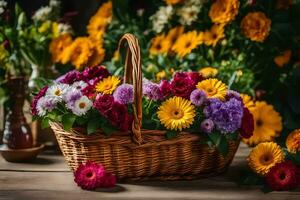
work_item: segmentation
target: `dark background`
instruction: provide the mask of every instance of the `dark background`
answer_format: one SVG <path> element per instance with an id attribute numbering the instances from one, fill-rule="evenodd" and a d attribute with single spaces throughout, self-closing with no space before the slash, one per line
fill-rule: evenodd
<path id="1" fill-rule="evenodd" d="M 77 34 L 78 33 L 85 33 L 86 29 L 85 28 L 88 22 L 90 17 L 94 14 L 102 3 L 108 1 L 106 0 L 61 0 L 62 7 L 61 12 L 61 16 L 63 16 L 68 13 L 71 13 L 71 18 L 70 23 Z M 45 6 L 49 4 L 49 0 L 10 0 L 6 1 L 11 5 L 15 5 L 13 4 L 17 2 L 25 11 L 28 16 L 29 17 L 33 15 L 35 11 L 41 7 L 41 6 Z"/>

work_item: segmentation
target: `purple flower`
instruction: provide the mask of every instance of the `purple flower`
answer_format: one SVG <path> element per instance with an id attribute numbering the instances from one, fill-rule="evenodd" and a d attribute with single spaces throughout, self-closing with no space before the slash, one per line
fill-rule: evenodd
<path id="1" fill-rule="evenodd" d="M 143 95 L 144 95 L 150 99 L 151 100 L 158 101 L 156 100 L 161 100 L 163 99 L 163 95 L 159 85 L 150 81 L 146 79 L 144 79 L 143 82 Z"/>
<path id="2" fill-rule="evenodd" d="M 210 119 L 206 119 L 202 121 L 201 124 L 201 130 L 206 133 L 211 133 L 214 128 L 214 122 Z"/>
<path id="3" fill-rule="evenodd" d="M 226 95 L 226 99 L 228 100 L 232 98 L 235 98 L 237 100 L 242 101 L 242 99 L 239 93 L 235 91 L 231 90 L 228 90 Z"/>
<path id="4" fill-rule="evenodd" d="M 67 105 L 66 106 L 70 109 L 72 109 L 74 106 L 75 101 L 81 98 L 82 97 L 82 93 L 80 92 L 81 91 L 74 88 L 71 89 L 71 90 L 66 93 L 63 97 L 63 98 Z"/>
<path id="5" fill-rule="evenodd" d="M 116 101 L 122 104 L 128 104 L 133 103 L 133 86 L 129 84 L 123 84 L 118 87 L 117 88 L 114 93 L 113 96 L 115 100 Z"/>
<path id="6" fill-rule="evenodd" d="M 233 98 L 226 102 L 223 102 L 217 99 L 210 100 L 208 105 L 204 108 L 204 113 L 206 117 L 211 119 L 214 123 L 217 129 L 223 133 L 232 133 L 239 129 L 241 127 L 241 123 L 243 115 L 243 106 L 242 102 L 237 100 Z"/>
<path id="7" fill-rule="evenodd" d="M 36 108 L 37 109 L 37 113 L 39 116 L 43 116 L 47 114 L 48 111 L 52 111 L 55 107 L 58 101 L 57 102 L 57 98 L 54 98 L 49 96 L 45 96 L 43 97 L 42 97 L 38 100 Z"/>
<path id="8" fill-rule="evenodd" d="M 201 106 L 205 101 L 206 99 L 206 95 L 204 91 L 197 89 L 193 90 L 193 91 L 190 96 L 190 99 L 193 104 L 197 106 Z"/>
<path id="9" fill-rule="evenodd" d="M 76 70 L 72 70 L 56 79 L 55 82 L 57 83 L 72 84 L 77 81 L 83 80 L 82 79 L 81 75 L 82 76 L 80 72 Z"/>

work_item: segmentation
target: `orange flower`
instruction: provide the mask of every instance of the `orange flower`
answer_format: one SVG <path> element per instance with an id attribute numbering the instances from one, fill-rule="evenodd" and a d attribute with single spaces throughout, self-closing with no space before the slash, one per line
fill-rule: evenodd
<path id="1" fill-rule="evenodd" d="M 293 0 L 277 0 L 276 5 L 276 9 L 285 9 L 285 10 L 289 9 L 289 7 L 293 4 Z"/>
<path id="2" fill-rule="evenodd" d="M 216 0 L 212 5 L 209 12 L 209 16 L 214 23 L 228 23 L 234 20 L 237 14 L 238 14 L 239 6 L 239 0 Z"/>
<path id="3" fill-rule="evenodd" d="M 248 13 L 243 19 L 241 23 L 241 29 L 243 33 L 245 36 L 246 37 L 253 41 L 262 42 L 268 37 L 271 27 L 271 20 L 262 12 L 250 12 L 252 13 Z"/>
<path id="4" fill-rule="evenodd" d="M 210 46 L 211 44 L 214 48 L 219 41 L 225 37 L 224 30 L 224 25 L 222 24 L 214 24 L 211 28 L 210 30 L 206 30 L 203 35 L 203 38 L 205 45 Z M 199 36 L 200 38 L 200 35 Z"/>
<path id="5" fill-rule="evenodd" d="M 166 37 L 167 40 L 169 40 L 171 45 L 173 45 L 176 41 L 180 35 L 182 35 L 184 31 L 184 27 L 182 26 L 178 26 L 174 28 L 173 28 L 170 30 L 169 31 Z"/>
<path id="6" fill-rule="evenodd" d="M 50 44 L 49 48 L 49 52 L 50 52 L 52 57 L 52 61 L 55 63 L 61 62 L 62 60 L 63 51 L 72 43 L 72 38 L 70 34 L 63 34 L 58 37 L 53 39 Z"/>
<path id="7" fill-rule="evenodd" d="M 280 55 L 276 56 L 274 59 L 274 61 L 278 67 L 282 67 L 287 64 L 290 60 L 292 53 L 292 51 L 291 50 L 287 50 L 285 51 Z"/>
<path id="8" fill-rule="evenodd" d="M 165 0 L 165 2 L 169 5 L 174 5 L 180 3 L 181 3 L 185 0 Z"/>
<path id="9" fill-rule="evenodd" d="M 286 146 L 289 152 L 294 153 L 296 153 L 300 151 L 300 129 L 296 129 L 298 130 L 295 130 L 289 134 L 286 140 Z"/>

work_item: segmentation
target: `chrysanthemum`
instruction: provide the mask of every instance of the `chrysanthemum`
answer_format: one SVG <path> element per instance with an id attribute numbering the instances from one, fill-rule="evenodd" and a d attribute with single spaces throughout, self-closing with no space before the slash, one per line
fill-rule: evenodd
<path id="1" fill-rule="evenodd" d="M 245 108 L 246 107 L 249 109 L 253 108 L 255 105 L 254 101 L 253 101 L 252 97 L 246 94 L 240 94 L 241 98 L 242 97 Z"/>
<path id="2" fill-rule="evenodd" d="M 196 115 L 195 111 L 195 107 L 192 105 L 190 101 L 185 99 L 181 97 L 176 97 L 176 96 L 169 99 L 162 103 L 160 107 L 158 109 L 157 115 L 161 122 L 167 129 L 171 130 L 182 131 L 182 129 L 189 128 L 192 123 L 193 123 L 195 115 Z"/>
<path id="3" fill-rule="evenodd" d="M 85 164 L 83 164 L 79 166 L 76 170 L 74 174 L 74 180 L 77 184 L 79 186 L 83 189 L 92 190 L 98 188 L 96 187 L 100 187 L 106 174 L 105 169 L 103 166 L 90 161 L 89 161 Z"/>
<path id="4" fill-rule="evenodd" d="M 244 142 L 250 146 L 255 145 L 262 142 L 273 141 L 275 137 L 279 135 L 282 130 L 282 119 L 279 113 L 274 109 L 272 105 L 266 104 L 268 103 L 261 101 L 263 102 L 257 102 L 255 103 L 255 107 L 249 109 L 252 114 L 254 118 L 254 131 L 253 136 L 248 139 L 243 139 Z"/>
<path id="5" fill-rule="evenodd" d="M 64 97 L 62 96 L 66 94 L 66 93 L 70 87 L 69 85 L 65 84 L 55 84 L 48 88 L 48 89 L 46 93 L 47 96 L 55 97 L 56 98 L 61 99 Z"/>
<path id="6" fill-rule="evenodd" d="M 218 69 L 217 69 L 213 67 L 205 67 L 201 69 L 200 68 L 199 73 L 205 78 L 214 78 L 218 73 Z"/>
<path id="7" fill-rule="evenodd" d="M 83 96 L 81 97 L 74 102 L 74 107 L 72 108 L 72 112 L 76 115 L 80 116 L 86 114 L 88 110 L 90 110 L 93 104 L 91 100 L 86 96 Z"/>
<path id="8" fill-rule="evenodd" d="M 154 55 L 159 54 L 163 54 L 168 53 L 168 52 L 170 48 L 171 44 L 169 40 L 165 38 L 165 35 L 157 35 L 156 37 L 151 40 L 151 46 L 149 50 L 150 54 Z"/>
<path id="9" fill-rule="evenodd" d="M 176 41 L 172 48 L 172 49 L 179 57 L 183 57 L 190 53 L 194 49 L 200 44 L 201 44 L 201 40 L 200 42 L 198 35 L 196 31 L 191 31 L 186 33 L 185 33 L 180 36 L 179 37 Z"/>
<path id="10" fill-rule="evenodd" d="M 209 15 L 212 21 L 212 22 L 220 24 L 228 23 L 234 20 L 237 14 L 238 14 L 239 6 L 240 3 L 239 0 L 216 0 L 212 5 L 209 12 Z"/>
<path id="11" fill-rule="evenodd" d="M 108 77 L 103 79 L 103 80 L 96 84 L 95 88 L 97 92 L 104 94 L 112 94 L 117 87 L 120 83 L 121 82 L 119 78 L 115 76 L 110 76 Z"/>
<path id="12" fill-rule="evenodd" d="M 266 177 L 266 181 L 269 186 L 270 186 L 272 190 L 280 191 L 287 190 L 291 190 L 297 188 L 298 185 L 299 187 L 300 181 L 300 169 L 291 161 L 287 161 L 285 162 L 279 163 L 272 168 L 269 172 Z"/>
<path id="13" fill-rule="evenodd" d="M 76 90 L 81 90 L 88 86 L 88 84 L 86 82 L 82 81 L 78 81 L 74 82 L 71 86 L 72 87 L 78 89 Z"/>
<path id="14" fill-rule="evenodd" d="M 296 153 L 300 151 L 300 129 L 299 129 L 292 131 L 288 136 L 286 140 L 286 146 L 289 152 L 294 153 Z"/>
<path id="15" fill-rule="evenodd" d="M 125 84 L 120 85 L 115 91 L 113 95 L 115 100 L 116 101 L 122 104 L 128 104 L 133 103 L 134 97 L 133 98 L 134 93 L 133 90 L 133 86 L 125 83 Z"/>
<path id="16" fill-rule="evenodd" d="M 282 151 L 280 146 L 273 142 L 265 142 L 259 144 L 255 147 L 253 148 L 248 157 L 248 163 L 251 169 L 258 174 L 263 176 L 267 174 L 270 170 L 273 167 L 278 163 L 284 161 L 284 155 Z"/>
<path id="17" fill-rule="evenodd" d="M 184 31 L 184 27 L 182 26 L 178 26 L 176 27 L 175 27 L 170 30 L 169 31 L 166 37 L 167 40 L 169 40 L 171 45 L 173 45 L 176 41 L 180 35 L 182 35 Z"/>
<path id="18" fill-rule="evenodd" d="M 58 37 L 53 39 L 50 44 L 49 49 L 50 52 L 52 57 L 52 61 L 55 63 L 61 62 L 62 60 L 62 54 L 65 49 L 72 43 L 72 37 L 68 34 L 63 34 Z"/>
<path id="19" fill-rule="evenodd" d="M 193 90 L 190 96 L 190 99 L 193 104 L 197 106 L 200 106 L 205 102 L 206 98 L 206 93 L 203 91 L 198 89 L 194 89 L 196 90 Z"/>
<path id="20" fill-rule="evenodd" d="M 214 24 L 211 28 L 210 30 L 206 30 L 203 35 L 203 38 L 205 45 L 210 46 L 211 44 L 214 48 L 219 41 L 225 37 L 224 30 L 224 24 Z"/>
<path id="21" fill-rule="evenodd" d="M 205 92 L 208 98 L 219 98 L 220 100 L 224 100 L 226 96 L 227 92 L 227 86 L 222 82 L 217 79 L 215 79 L 209 78 L 211 79 L 207 79 L 200 82 L 196 85 L 197 89 L 202 90 Z"/>

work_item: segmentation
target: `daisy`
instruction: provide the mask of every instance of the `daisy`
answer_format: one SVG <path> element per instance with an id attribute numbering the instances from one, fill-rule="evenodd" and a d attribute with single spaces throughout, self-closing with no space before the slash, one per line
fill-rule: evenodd
<path id="1" fill-rule="evenodd" d="M 56 98 L 60 101 L 61 101 L 63 97 L 67 92 L 70 88 L 70 86 L 66 84 L 56 84 L 52 86 L 47 90 L 46 96 L 48 96 Z"/>
<path id="2" fill-rule="evenodd" d="M 46 115 L 48 111 L 52 111 L 55 107 L 57 103 L 57 99 L 52 97 L 47 96 L 43 96 L 45 97 L 42 97 L 38 100 L 36 108 L 37 110 L 37 114 L 40 116 L 44 116 Z"/>
<path id="3" fill-rule="evenodd" d="M 74 108 L 73 106 L 72 111 L 74 114 L 79 116 L 84 115 L 86 114 L 88 110 L 90 110 L 93 104 L 91 100 L 89 100 L 87 96 L 83 96 L 81 97 L 74 102 Z"/>

